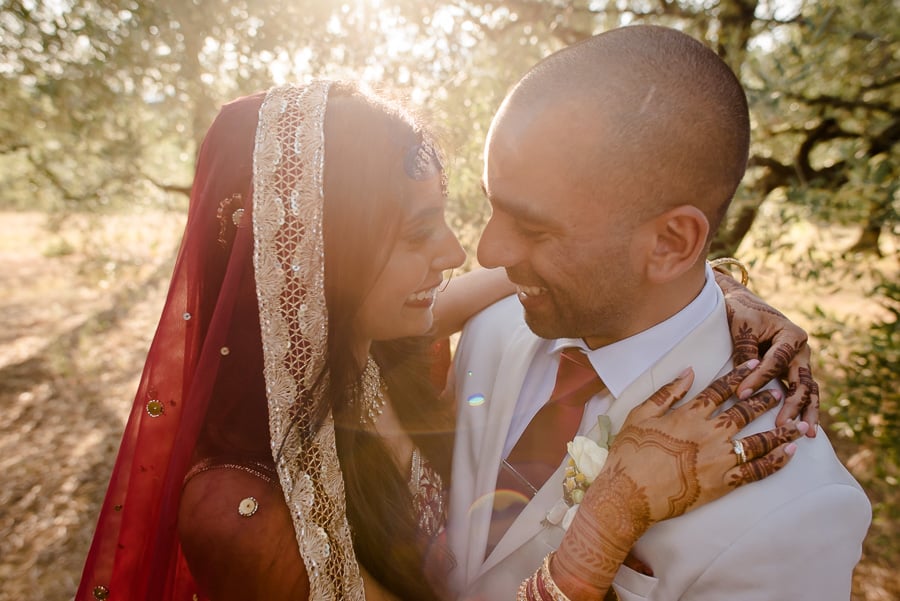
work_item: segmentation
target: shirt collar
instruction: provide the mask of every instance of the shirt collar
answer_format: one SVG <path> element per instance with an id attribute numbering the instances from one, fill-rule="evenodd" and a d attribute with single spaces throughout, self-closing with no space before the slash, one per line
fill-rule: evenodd
<path id="1" fill-rule="evenodd" d="M 574 347 L 582 349 L 588 356 L 592 365 L 614 398 L 618 398 L 624 390 L 668 352 L 712 313 L 718 301 L 719 292 L 710 266 L 707 263 L 705 283 L 699 294 L 683 309 L 664 321 L 630 337 L 591 351 L 582 339 L 555 339 L 547 352 L 551 353 L 560 352 L 563 348 Z"/>

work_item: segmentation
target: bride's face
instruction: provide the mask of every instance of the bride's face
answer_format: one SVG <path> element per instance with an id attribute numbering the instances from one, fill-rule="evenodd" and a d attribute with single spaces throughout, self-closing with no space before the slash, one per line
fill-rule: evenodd
<path id="1" fill-rule="evenodd" d="M 444 271 L 461 265 L 466 256 L 455 236 L 446 223 L 444 213 L 444 200 L 439 176 L 422 181 L 408 180 L 410 203 L 405 207 L 397 238 L 380 274 L 364 301 L 360 311 L 359 331 L 369 340 L 385 340 L 427 334 L 433 324 L 432 308 L 437 290 L 442 281 Z"/>

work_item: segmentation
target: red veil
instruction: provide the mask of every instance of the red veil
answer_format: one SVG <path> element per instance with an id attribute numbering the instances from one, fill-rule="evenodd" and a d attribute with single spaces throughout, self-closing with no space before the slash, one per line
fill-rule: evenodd
<path id="1" fill-rule="evenodd" d="M 322 234 L 324 115 L 331 84 L 321 81 L 305 86 L 283 86 L 224 105 L 201 146 L 186 228 L 165 305 L 125 431 L 76 599 L 192 601 L 201 597 L 181 550 L 176 529 L 183 482 L 191 464 L 201 459 L 249 461 L 266 465 L 276 472 L 293 521 L 296 539 L 309 577 L 311 599 L 364 598 L 346 515 L 345 496 L 329 405 L 315 383 L 324 371 L 327 319 L 324 292 L 324 250 Z M 370 356 L 363 378 L 363 394 L 374 398 L 380 386 L 379 368 Z M 445 344 L 434 349 L 442 365 L 433 374 L 443 381 L 449 352 Z"/>
<path id="2" fill-rule="evenodd" d="M 200 150 L 187 223 L 167 298 L 129 417 L 75 600 L 97 599 L 189 601 L 200 598 L 178 544 L 176 525 L 182 484 L 208 410 L 231 420 L 243 420 L 246 440 L 235 442 L 239 446 L 259 446 L 252 440 L 266 440 L 266 412 L 252 403 L 265 404 L 260 336 L 253 277 L 251 211 L 250 207 L 254 139 L 262 93 L 225 105 L 208 132 Z M 216 407 L 208 407 L 214 396 Z"/>

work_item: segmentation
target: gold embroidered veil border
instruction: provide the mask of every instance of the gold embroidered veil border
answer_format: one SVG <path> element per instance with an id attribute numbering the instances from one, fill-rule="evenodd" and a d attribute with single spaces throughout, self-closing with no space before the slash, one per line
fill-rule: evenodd
<path id="1" fill-rule="evenodd" d="M 284 86 L 271 89 L 261 105 L 253 159 L 253 203 L 254 263 L 260 315 L 272 448 L 279 479 L 292 515 L 297 542 L 309 576 L 311 599 L 364 599 L 363 587 L 347 521 L 343 480 L 335 444 L 334 424 L 330 410 L 322 426 L 311 437 L 313 419 L 320 405 L 328 401 L 312 388 L 326 358 L 327 316 L 324 293 L 323 189 L 324 119 L 330 83 L 320 81 L 304 86 Z"/>

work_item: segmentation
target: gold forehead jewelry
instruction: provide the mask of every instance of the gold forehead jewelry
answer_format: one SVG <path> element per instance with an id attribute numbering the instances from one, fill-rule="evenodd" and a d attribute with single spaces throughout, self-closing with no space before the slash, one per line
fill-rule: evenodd
<path id="1" fill-rule="evenodd" d="M 426 141 L 424 141 L 409 148 L 404 157 L 404 169 L 408 177 L 416 181 L 421 181 L 426 180 L 438 175 L 442 172 L 442 167 L 441 162 L 436 150 L 432 144 Z"/>

